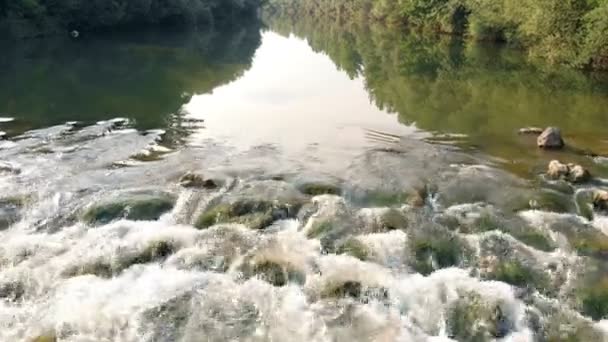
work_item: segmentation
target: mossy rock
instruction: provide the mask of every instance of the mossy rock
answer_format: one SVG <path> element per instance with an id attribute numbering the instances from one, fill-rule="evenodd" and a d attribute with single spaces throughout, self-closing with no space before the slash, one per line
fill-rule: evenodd
<path id="1" fill-rule="evenodd" d="M 573 200 L 571 195 L 562 193 L 554 191 L 545 190 L 538 194 L 535 198 L 538 208 L 547 211 L 555 212 L 560 213 L 572 213 L 576 212 L 576 208 Z"/>
<path id="2" fill-rule="evenodd" d="M 518 240 L 523 243 L 538 250 L 548 252 L 554 251 L 556 249 L 556 245 L 550 237 L 545 234 L 532 229 L 529 229 L 524 231 L 518 232 L 511 232 L 511 235 Z"/>
<path id="3" fill-rule="evenodd" d="M 95 205 L 85 211 L 81 219 L 90 224 L 106 224 L 118 219 L 141 220 L 157 220 L 165 213 L 171 210 L 174 206 L 175 201 L 173 197 L 165 196 L 152 197 L 144 196 L 140 197 L 138 196 L 131 199 L 119 200 L 112 202 Z"/>
<path id="4" fill-rule="evenodd" d="M 589 226 L 588 228 L 570 236 L 569 240 L 573 248 L 581 255 L 594 257 L 602 259 L 608 258 L 608 237 L 601 232 Z"/>
<path id="5" fill-rule="evenodd" d="M 302 204 L 300 203 L 283 203 L 260 200 L 253 200 L 243 199 L 230 204 L 219 204 L 209 209 L 199 216 L 195 224 L 197 228 L 201 229 L 222 223 L 233 223 L 242 224 L 253 229 L 261 229 L 267 227 L 277 220 L 291 218 L 296 216 Z"/>
<path id="6" fill-rule="evenodd" d="M 171 242 L 167 241 L 154 241 L 140 251 L 122 256 L 117 260 L 113 261 L 107 260 L 100 260 L 70 268 L 63 272 L 64 277 L 71 277 L 85 275 L 94 275 L 103 278 L 110 278 L 119 274 L 126 269 L 136 264 L 145 264 L 165 259 L 176 251 L 177 247 Z"/>
<path id="7" fill-rule="evenodd" d="M 474 220 L 472 224 L 464 225 L 458 223 L 458 228 L 460 232 L 468 234 L 473 233 L 481 233 L 491 231 L 499 231 L 510 235 L 527 245 L 542 251 L 553 251 L 556 247 L 551 238 L 546 234 L 528 226 L 524 221 L 518 218 L 513 218 L 508 219 L 499 215 L 495 215 L 489 212 L 482 212 L 477 219 Z M 448 225 L 457 224 L 449 221 L 449 219 L 444 218 L 438 222 Z M 456 221 L 456 218 L 451 219 Z"/>
<path id="8" fill-rule="evenodd" d="M 412 268 L 423 275 L 427 275 L 439 269 L 457 266 L 462 266 L 469 258 L 471 252 L 465 242 L 449 232 L 442 234 L 438 232 L 438 234 L 429 234 L 414 236 L 410 239 L 409 244 L 412 255 Z"/>
<path id="9" fill-rule="evenodd" d="M 504 282 L 517 287 L 532 287 L 542 292 L 547 292 L 549 288 L 550 279 L 540 271 L 534 269 L 518 261 L 504 261 L 498 263 L 484 278 Z"/>
<path id="10" fill-rule="evenodd" d="M 581 312 L 587 316 L 595 320 L 599 320 L 608 318 L 608 277 L 604 277 L 600 280 L 592 283 L 585 287 L 579 289 L 576 294 L 581 306 Z"/>
<path id="11" fill-rule="evenodd" d="M 328 219 L 324 219 L 324 220 L 315 221 L 310 228 L 306 233 L 307 238 L 311 239 L 313 238 L 317 238 L 330 232 L 334 230 L 335 226 L 335 224 L 332 220 Z"/>
<path id="12" fill-rule="evenodd" d="M 327 284 L 320 294 L 321 298 L 344 298 L 348 297 L 355 298 L 360 298 L 363 291 L 363 287 L 361 283 L 356 281 L 346 281 L 342 283 L 333 283 Z"/>
<path id="13" fill-rule="evenodd" d="M 390 209 L 380 215 L 380 223 L 383 229 L 388 230 L 406 229 L 408 226 L 408 219 L 404 212 L 400 210 L 396 209 Z"/>
<path id="14" fill-rule="evenodd" d="M 279 263 L 266 260 L 253 265 L 250 272 L 252 276 L 256 276 L 265 281 L 275 286 L 279 287 L 284 286 L 291 282 L 302 284 L 305 282 L 305 275 L 302 273 L 297 271 L 289 265 L 283 265 Z"/>
<path id="15" fill-rule="evenodd" d="M 505 312 L 500 303 L 495 303 L 485 302 L 480 295 L 473 293 L 468 293 L 453 303 L 448 310 L 447 317 L 447 324 L 449 337 L 458 341 L 475 342 L 485 342 L 500 338 L 507 336 L 514 326 Z"/>
<path id="16" fill-rule="evenodd" d="M 527 210 L 529 209 L 560 213 L 576 213 L 576 206 L 570 194 L 566 194 L 553 190 L 544 189 L 537 193 L 530 198 L 527 203 L 518 208 L 515 208 L 515 211 Z"/>
<path id="17" fill-rule="evenodd" d="M 367 192 L 361 200 L 362 204 L 370 206 L 385 207 L 392 207 L 401 205 L 407 202 L 411 196 L 404 192 L 393 192 L 387 191 L 376 190 Z"/>
<path id="18" fill-rule="evenodd" d="M 298 189 L 303 193 L 307 195 L 314 196 L 322 195 L 326 194 L 333 195 L 340 195 L 342 191 L 339 186 L 334 185 L 325 183 L 305 183 L 298 186 Z"/>
<path id="19" fill-rule="evenodd" d="M 337 249 L 337 254 L 346 254 L 354 257 L 360 260 L 364 261 L 368 259 L 370 255 L 370 252 L 367 246 L 359 240 L 354 237 L 350 237 L 340 245 Z"/>

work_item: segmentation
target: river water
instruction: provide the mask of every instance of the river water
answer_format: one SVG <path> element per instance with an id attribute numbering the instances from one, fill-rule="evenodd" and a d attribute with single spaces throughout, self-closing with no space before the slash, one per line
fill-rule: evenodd
<path id="1" fill-rule="evenodd" d="M 473 44 L 446 37 L 425 38 L 373 25 L 344 24 L 302 18 L 296 21 L 273 18 L 263 27 L 244 23 L 242 28 L 191 33 L 152 32 L 2 44 L 0 72 L 0 341 L 608 341 L 608 216 L 590 202 L 590 193 L 608 187 L 608 76 L 528 63 L 519 51 L 504 47 Z M 579 163 L 595 177 L 584 185 L 550 180 L 543 174 L 551 159 Z M 561 151 L 537 150 L 535 136 L 517 134 L 520 127 L 559 125 L 569 146 Z"/>

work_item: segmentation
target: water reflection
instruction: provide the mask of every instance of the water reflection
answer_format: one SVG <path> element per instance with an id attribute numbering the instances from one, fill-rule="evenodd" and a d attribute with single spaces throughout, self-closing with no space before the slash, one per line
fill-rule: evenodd
<path id="1" fill-rule="evenodd" d="M 529 168 L 529 161 L 540 157 L 535 149 L 529 147 L 534 142 L 513 133 L 520 127 L 556 125 L 562 127 L 571 143 L 601 154 L 608 153 L 608 144 L 604 139 L 608 116 L 608 74 L 585 74 L 575 70 L 539 66 L 526 63 L 523 55 L 517 50 L 484 44 L 470 44 L 448 37 L 426 37 L 419 34 L 408 34 L 376 25 L 359 25 L 303 17 L 296 20 L 289 18 L 273 18 L 269 21 L 272 28 L 286 36 L 293 34 L 306 40 L 314 50 L 328 55 L 335 64 L 352 78 L 362 78 L 373 102 L 380 108 L 398 114 L 399 121 L 408 125 L 415 124 L 418 128 L 439 134 L 458 133 L 467 135 L 466 143 L 481 148 L 502 159 L 522 164 L 515 169 Z"/>
<path id="2" fill-rule="evenodd" d="M 250 66 L 253 55 L 260 43 L 259 23 L 243 23 L 240 27 L 228 30 L 217 29 L 200 32 L 136 32 L 128 34 L 108 34 L 76 41 L 68 40 L 31 40 L 14 43 L 4 42 L 0 49 L 4 52 L 0 58 L 0 114 L 18 118 L 10 127 L 3 126 L 3 130 L 12 129 L 14 133 L 35 127 L 43 127 L 72 120 L 95 121 L 120 116 L 132 118 L 140 129 L 159 128 L 180 123 L 179 110 L 193 94 L 210 92 L 214 88 L 237 78 Z M 169 115 L 177 113 L 177 117 Z"/>

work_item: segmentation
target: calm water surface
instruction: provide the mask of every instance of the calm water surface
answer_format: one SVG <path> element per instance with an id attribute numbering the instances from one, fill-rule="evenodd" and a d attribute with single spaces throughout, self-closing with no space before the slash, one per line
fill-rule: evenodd
<path id="1" fill-rule="evenodd" d="M 471 44 L 446 37 L 427 38 L 377 26 L 275 18 L 263 29 L 253 23 L 231 31 L 113 34 L 71 41 L 53 40 L 1 43 L 0 74 L 0 341 L 490 341 L 606 341 L 608 306 L 608 217 L 591 203 L 592 192 L 608 185 L 608 76 L 526 63 L 520 52 L 503 47 Z M 577 185 L 547 180 L 543 173 L 550 159 L 581 163 L 596 177 L 589 184 Z M 569 148 L 552 152 L 537 150 L 534 136 L 517 135 L 519 127 L 561 126 Z M 190 171 L 207 180 L 186 186 L 182 177 Z"/>

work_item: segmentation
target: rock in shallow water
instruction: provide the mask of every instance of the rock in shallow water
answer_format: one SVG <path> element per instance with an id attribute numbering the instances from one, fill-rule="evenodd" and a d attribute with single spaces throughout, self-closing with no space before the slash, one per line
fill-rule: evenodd
<path id="1" fill-rule="evenodd" d="M 559 149 L 563 148 L 564 144 L 561 134 L 561 130 L 556 127 L 547 127 L 537 139 L 537 143 L 538 147 L 548 149 Z"/>
<path id="2" fill-rule="evenodd" d="M 595 208 L 601 210 L 605 211 L 608 210 L 608 191 L 602 190 L 595 190 L 593 194 L 593 204 Z"/>
<path id="3" fill-rule="evenodd" d="M 232 223 L 243 224 L 252 229 L 261 229 L 270 225 L 275 221 L 282 219 L 292 218 L 296 216 L 301 206 L 301 203 L 283 203 L 276 201 L 271 201 L 251 199 L 241 199 L 231 203 L 220 204 L 209 209 L 199 216 L 195 224 L 196 228 L 206 228 L 219 223 Z"/>
<path id="4" fill-rule="evenodd" d="M 522 135 L 538 135 L 542 134 L 543 130 L 542 128 L 536 127 L 525 127 L 518 130 L 518 133 Z"/>
<path id="5" fill-rule="evenodd" d="M 204 179 L 203 175 L 191 172 L 189 172 L 180 178 L 179 183 L 182 187 L 191 188 L 195 188 L 214 189 L 218 187 L 218 184 L 214 180 L 210 179 Z"/>
<path id="6" fill-rule="evenodd" d="M 590 172 L 580 165 L 574 164 L 564 164 L 557 160 L 553 160 L 548 164 L 547 175 L 548 177 L 555 180 L 561 179 L 566 180 L 572 183 L 581 183 L 589 181 L 591 178 Z"/>
<path id="7" fill-rule="evenodd" d="M 161 215 L 171 210 L 174 206 L 175 200 L 172 196 L 164 194 L 139 194 L 133 195 L 127 194 L 124 198 L 99 204 L 95 204 L 85 211 L 82 218 L 86 222 L 90 224 L 105 224 L 115 220 L 123 218 L 133 220 L 155 220 L 159 219 Z"/>

